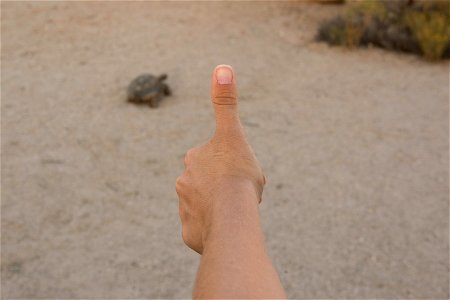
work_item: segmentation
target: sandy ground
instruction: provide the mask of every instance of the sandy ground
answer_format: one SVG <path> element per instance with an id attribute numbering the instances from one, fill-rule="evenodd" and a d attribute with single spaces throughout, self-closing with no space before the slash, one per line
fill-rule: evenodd
<path id="1" fill-rule="evenodd" d="M 319 21 L 336 13 L 336 7 L 285 3 L 106 3 L 2 2 L 2 78 L 1 85 L 2 215 L 2 298 L 189 298 L 199 257 L 182 244 L 174 181 L 183 169 L 182 159 L 186 150 L 208 139 L 215 128 L 209 98 L 210 72 L 217 63 L 233 64 L 238 74 L 241 114 L 247 133 L 269 180 L 260 209 L 269 251 L 290 298 L 448 298 L 448 192 L 448 125 L 449 91 L 448 62 L 431 64 L 413 56 L 394 54 L 375 49 L 349 51 L 311 42 Z M 165 100 L 157 110 L 125 103 L 125 89 L 130 79 L 143 72 L 168 73 L 174 96 Z"/>

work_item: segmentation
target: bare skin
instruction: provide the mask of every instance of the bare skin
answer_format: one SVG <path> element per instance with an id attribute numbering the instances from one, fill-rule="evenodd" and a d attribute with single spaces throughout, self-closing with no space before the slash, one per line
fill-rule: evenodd
<path id="1" fill-rule="evenodd" d="M 212 77 L 212 100 L 216 118 L 216 132 L 208 143 L 189 150 L 185 158 L 185 172 L 177 179 L 176 188 L 179 198 L 179 212 L 182 223 L 182 236 L 186 245 L 202 255 L 193 293 L 193 298 L 239 298 L 243 299 L 254 298 L 287 298 L 277 274 L 268 256 L 261 227 L 258 208 L 265 182 L 265 178 L 253 151 L 247 141 L 238 114 L 235 74 L 230 66 L 220 65 L 215 68 Z"/>

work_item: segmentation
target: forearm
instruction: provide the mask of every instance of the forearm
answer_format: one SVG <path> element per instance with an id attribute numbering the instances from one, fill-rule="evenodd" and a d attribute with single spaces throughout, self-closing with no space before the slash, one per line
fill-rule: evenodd
<path id="1" fill-rule="evenodd" d="M 277 274 L 266 252 L 263 235 L 259 219 L 258 200 L 251 186 L 247 185 L 233 185 L 233 189 L 228 189 L 220 193 L 220 197 L 214 200 L 214 206 L 211 210 L 211 221 L 209 230 L 205 233 L 203 253 L 194 290 L 194 298 L 286 298 Z"/>
<path id="2" fill-rule="evenodd" d="M 195 298 L 285 298 L 284 292 L 276 272 L 266 252 L 259 216 L 258 206 L 266 180 L 260 165 L 246 138 L 239 118 L 236 88 L 236 78 L 232 68 L 226 65 L 219 65 L 214 69 L 211 79 L 211 96 L 216 118 L 216 130 L 209 142 L 189 150 L 184 159 L 185 169 L 182 175 L 177 178 L 176 190 L 180 200 L 179 211 L 182 224 L 182 236 L 186 245 L 202 255 L 201 261 L 193 294 Z"/>

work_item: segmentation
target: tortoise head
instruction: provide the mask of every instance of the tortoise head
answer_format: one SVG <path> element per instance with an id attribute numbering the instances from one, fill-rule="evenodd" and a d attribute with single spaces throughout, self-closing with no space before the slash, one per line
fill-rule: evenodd
<path id="1" fill-rule="evenodd" d="M 166 75 L 168 74 L 163 73 L 165 74 L 161 74 L 158 78 L 158 81 L 162 82 L 162 81 L 166 80 L 168 76 Z"/>

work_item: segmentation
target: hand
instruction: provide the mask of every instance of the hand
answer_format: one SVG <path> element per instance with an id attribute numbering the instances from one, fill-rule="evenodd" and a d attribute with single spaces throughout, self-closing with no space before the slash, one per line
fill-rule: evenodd
<path id="1" fill-rule="evenodd" d="M 182 236 L 186 245 L 201 254 L 208 236 L 208 232 L 215 220 L 226 213 L 226 206 L 234 203 L 224 203 L 222 195 L 231 191 L 236 194 L 242 193 L 251 194 L 256 203 L 260 202 L 265 181 L 261 168 L 247 140 L 238 115 L 236 85 L 234 72 L 230 66 L 220 65 L 215 68 L 212 77 L 212 99 L 216 120 L 216 131 L 211 140 L 206 144 L 189 150 L 185 157 L 185 172 L 176 180 L 176 188 L 179 198 L 179 212 L 182 224 Z"/>

